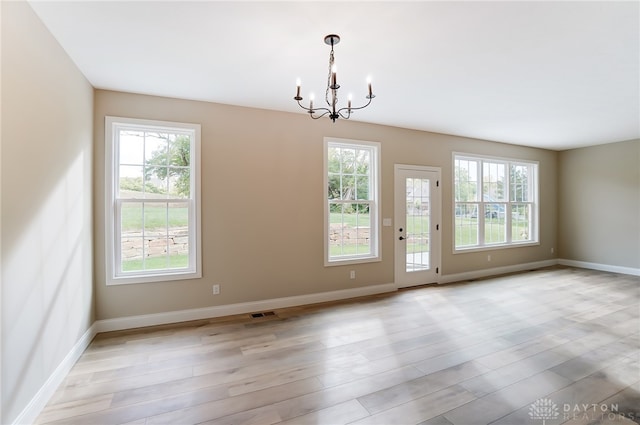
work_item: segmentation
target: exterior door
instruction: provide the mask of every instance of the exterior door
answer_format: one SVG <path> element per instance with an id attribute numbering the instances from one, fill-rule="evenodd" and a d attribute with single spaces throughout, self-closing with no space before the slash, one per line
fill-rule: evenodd
<path id="1" fill-rule="evenodd" d="M 395 226 L 394 230 L 395 244 L 395 283 L 400 287 L 405 287 L 437 282 L 440 268 L 440 183 L 440 168 L 395 164 Z"/>

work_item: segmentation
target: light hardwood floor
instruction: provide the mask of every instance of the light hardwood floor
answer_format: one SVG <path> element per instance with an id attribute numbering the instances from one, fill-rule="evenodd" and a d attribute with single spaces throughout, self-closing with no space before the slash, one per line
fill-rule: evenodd
<path id="1" fill-rule="evenodd" d="M 274 315 L 256 319 L 244 315 L 97 335 L 39 417 L 38 424 L 270 424 L 420 424 L 441 425 L 494 424 L 553 425 L 562 423 L 591 424 L 629 424 L 640 421 L 640 277 L 569 268 L 557 267 L 488 279 L 439 286 L 433 285 L 347 301 L 276 310 Z"/>

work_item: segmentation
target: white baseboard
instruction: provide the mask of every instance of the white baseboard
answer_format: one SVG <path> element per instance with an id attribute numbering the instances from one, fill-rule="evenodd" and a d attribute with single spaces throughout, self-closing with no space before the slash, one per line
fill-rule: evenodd
<path id="1" fill-rule="evenodd" d="M 587 262 L 572 260 L 562 259 L 558 259 L 557 263 L 561 265 L 583 268 L 616 273 L 632 275 L 636 276 L 640 276 L 640 269 L 636 268 L 627 267 Z"/>
<path id="2" fill-rule="evenodd" d="M 94 323 L 98 332 L 103 332 L 166 324 L 240 314 L 265 311 L 274 309 L 346 299 L 376 294 L 396 291 L 397 287 L 394 283 L 378 285 L 296 296 L 218 306 L 153 314 L 134 316 L 112 319 L 99 320 Z"/>
<path id="3" fill-rule="evenodd" d="M 92 340 L 97 333 L 95 322 L 82 336 L 76 343 L 51 375 L 29 403 L 16 419 L 13 423 L 14 425 L 33 424 L 53 395 L 59 386 L 67 376 L 71 369 L 89 345 Z"/>
<path id="4" fill-rule="evenodd" d="M 547 260 L 535 262 L 518 264 L 507 266 L 485 269 L 453 274 L 443 275 L 439 279 L 438 283 L 442 284 L 476 279 L 481 278 L 522 271 L 552 266 L 557 264 L 557 260 L 553 259 L 551 260 Z"/>

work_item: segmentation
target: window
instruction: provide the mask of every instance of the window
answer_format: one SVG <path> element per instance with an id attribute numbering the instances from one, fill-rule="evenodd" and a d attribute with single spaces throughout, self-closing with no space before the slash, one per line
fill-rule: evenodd
<path id="1" fill-rule="evenodd" d="M 373 261 L 379 261 L 379 203 L 378 199 L 379 183 L 379 143 L 352 141 L 326 138 L 324 152 L 326 197 L 325 210 L 325 265 L 329 265 Z"/>
<path id="2" fill-rule="evenodd" d="M 106 256 L 107 284 L 135 283 L 194 278 L 201 277 L 200 256 L 200 175 L 199 164 L 200 142 L 200 125 L 110 117 L 106 117 L 105 129 L 106 161 L 105 173 L 106 187 Z"/>
<path id="3" fill-rule="evenodd" d="M 489 158 L 455 153 L 454 158 L 454 229 L 455 251 L 538 243 L 538 209 L 537 198 L 538 190 L 537 163 L 519 160 Z"/>

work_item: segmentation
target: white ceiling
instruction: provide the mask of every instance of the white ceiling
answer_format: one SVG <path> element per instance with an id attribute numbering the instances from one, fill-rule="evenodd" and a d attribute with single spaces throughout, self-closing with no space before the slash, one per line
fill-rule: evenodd
<path id="1" fill-rule="evenodd" d="M 355 104 L 366 99 L 366 76 L 372 76 L 375 99 L 370 107 L 356 113 L 355 120 L 558 150 L 640 138 L 640 2 L 268 2 L 87 2 L 33 2 L 29 3 L 94 87 L 98 88 L 303 113 L 294 101 L 296 77 L 301 79 L 305 102 L 311 90 L 316 93 L 316 105 L 325 94 L 329 48 L 323 41 L 325 34 L 336 33 L 343 39 L 335 49 L 341 100 L 353 93 Z"/>

